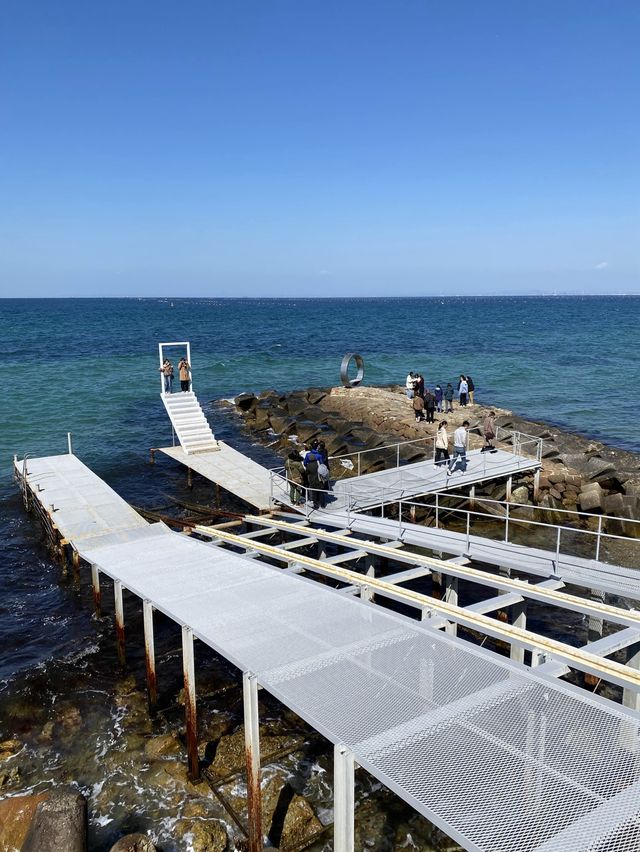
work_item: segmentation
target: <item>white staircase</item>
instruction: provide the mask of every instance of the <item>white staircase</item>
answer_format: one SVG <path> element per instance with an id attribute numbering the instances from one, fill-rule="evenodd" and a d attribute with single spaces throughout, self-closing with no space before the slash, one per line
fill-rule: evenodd
<path id="1" fill-rule="evenodd" d="M 194 454 L 215 451 L 220 449 L 195 394 L 191 392 L 178 392 L 171 394 L 160 394 L 176 434 L 184 451 L 188 454 Z"/>

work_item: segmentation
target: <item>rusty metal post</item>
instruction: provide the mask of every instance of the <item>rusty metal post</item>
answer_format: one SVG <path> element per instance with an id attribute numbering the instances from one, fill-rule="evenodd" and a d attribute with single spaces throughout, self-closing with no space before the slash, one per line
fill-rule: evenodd
<path id="1" fill-rule="evenodd" d="M 149 711 L 151 715 L 155 714 L 157 707 L 157 688 L 155 658 L 153 615 L 153 607 L 151 601 L 143 600 L 143 617 L 145 648 L 145 657 L 148 701 Z"/>
<path id="2" fill-rule="evenodd" d="M 155 462 L 155 450 L 156 449 L 152 448 L 150 450 L 150 464 L 154 464 Z"/>
<path id="3" fill-rule="evenodd" d="M 120 665 L 124 667 L 126 662 L 125 645 L 125 634 L 122 589 L 122 583 L 114 579 L 115 618 L 116 626 L 116 635 L 118 658 Z"/>
<path id="4" fill-rule="evenodd" d="M 354 815 L 355 811 L 354 802 L 354 784 L 355 766 L 353 753 L 341 744 L 335 744 L 334 749 L 334 852 L 354 852 Z"/>
<path id="5" fill-rule="evenodd" d="M 96 617 L 101 618 L 101 595 L 99 571 L 97 565 L 93 564 L 91 566 L 93 592 L 94 608 Z"/>
<path id="6" fill-rule="evenodd" d="M 75 582 L 79 585 L 80 581 L 80 556 L 78 551 L 72 548 L 72 562 L 74 577 Z"/>
<path id="7" fill-rule="evenodd" d="M 260 780 L 260 752 L 259 729 L 258 700 L 258 683 L 255 675 L 249 672 L 244 672 L 243 680 L 245 748 L 247 772 L 247 799 L 249 852 L 260 852 L 263 848 L 261 787 Z"/>
<path id="8" fill-rule="evenodd" d="M 197 727 L 194 656 L 193 633 L 189 627 L 183 625 L 182 633 L 183 667 L 185 704 L 186 738 L 188 761 L 188 776 L 190 781 L 197 781 L 200 777 L 200 770 L 197 745 Z"/>
<path id="9" fill-rule="evenodd" d="M 192 470 L 189 466 L 187 469 L 187 485 L 190 490 L 193 486 L 192 474 Z"/>
<path id="10" fill-rule="evenodd" d="M 221 491 L 220 486 L 217 482 L 216 485 L 216 508 L 220 509 L 221 501 Z"/>
<path id="11" fill-rule="evenodd" d="M 534 472 L 533 489 L 533 501 L 538 504 L 540 497 L 540 467 Z"/>

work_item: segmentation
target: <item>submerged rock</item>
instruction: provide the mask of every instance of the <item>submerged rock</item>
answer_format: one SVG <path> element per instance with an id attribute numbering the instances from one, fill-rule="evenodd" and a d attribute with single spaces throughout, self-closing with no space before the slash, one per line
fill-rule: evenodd
<path id="1" fill-rule="evenodd" d="M 156 852 L 156 847 L 152 841 L 144 834 L 137 833 L 127 835 L 121 838 L 111 847 L 110 852 Z"/>
<path id="2" fill-rule="evenodd" d="M 74 791 L 53 791 L 37 805 L 27 836 L 21 848 L 22 852 L 85 852 L 87 837 L 87 810 L 85 797 Z"/>
<path id="3" fill-rule="evenodd" d="M 176 825 L 176 834 L 181 838 L 189 841 L 189 848 L 195 852 L 225 852 L 228 848 L 228 838 L 226 830 L 220 822 L 214 819 L 193 818 L 195 819 L 182 818 Z"/>

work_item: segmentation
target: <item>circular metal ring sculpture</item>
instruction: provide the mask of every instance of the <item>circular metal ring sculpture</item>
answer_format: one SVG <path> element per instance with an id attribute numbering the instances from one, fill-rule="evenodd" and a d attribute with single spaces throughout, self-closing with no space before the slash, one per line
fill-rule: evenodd
<path id="1" fill-rule="evenodd" d="M 345 387 L 357 387 L 362 382 L 364 375 L 364 363 L 363 359 L 359 354 L 353 353 L 348 353 L 343 356 L 340 370 L 340 374 L 342 383 Z M 357 376 L 353 379 L 349 379 L 348 370 L 351 360 L 354 360 L 357 368 Z"/>

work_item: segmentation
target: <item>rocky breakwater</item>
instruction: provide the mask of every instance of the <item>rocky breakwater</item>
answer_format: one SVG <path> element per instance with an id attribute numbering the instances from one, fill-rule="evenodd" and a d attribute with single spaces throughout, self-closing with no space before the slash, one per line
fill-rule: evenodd
<path id="1" fill-rule="evenodd" d="M 436 424 L 416 423 L 411 405 L 400 387 L 362 387 L 350 388 L 307 388 L 282 394 L 270 389 L 259 394 L 244 393 L 235 398 L 235 406 L 248 428 L 284 455 L 295 445 L 307 443 L 315 438 L 324 440 L 331 457 L 351 455 L 353 468 L 334 458 L 331 465 L 332 476 L 336 478 L 356 474 L 356 457 L 361 474 L 378 470 L 396 462 L 389 452 L 379 448 L 399 441 L 410 442 L 400 448 L 400 459 L 407 463 L 431 456 Z M 525 420 L 507 409 L 491 406 L 496 415 L 496 424 L 508 430 L 543 439 L 543 464 L 539 482 L 538 505 L 546 509 L 543 519 L 554 524 L 573 520 L 558 510 L 563 509 L 575 514 L 594 513 L 609 517 L 604 526 L 609 533 L 640 537 L 640 499 L 640 459 L 637 455 L 563 431 L 550 424 Z M 471 422 L 471 449 L 482 446 L 482 421 L 490 406 L 477 402 L 472 406 L 458 408 L 446 416 L 450 435 L 465 418 Z M 520 477 L 512 495 L 513 502 L 531 506 L 534 494 L 533 474 Z M 505 483 L 497 483 L 485 488 L 485 494 L 496 499 L 504 499 Z M 524 444 L 522 452 L 527 455 L 528 446 Z"/>

